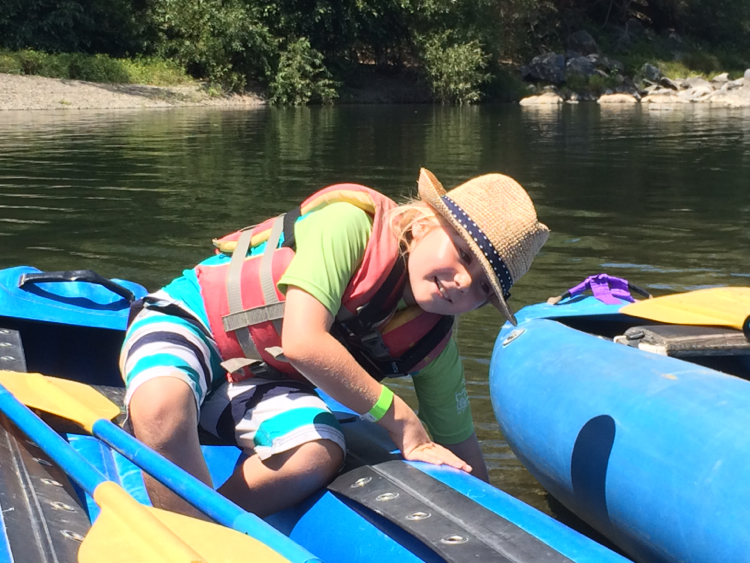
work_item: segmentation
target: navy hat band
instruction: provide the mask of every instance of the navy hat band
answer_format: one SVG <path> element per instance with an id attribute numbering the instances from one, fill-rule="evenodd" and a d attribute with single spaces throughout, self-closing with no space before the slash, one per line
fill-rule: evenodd
<path id="1" fill-rule="evenodd" d="M 513 284 L 513 279 L 504 261 L 497 251 L 492 243 L 477 224 L 473 221 L 465 211 L 448 196 L 443 196 L 441 198 L 446 205 L 456 221 L 462 226 L 477 245 L 490 264 L 498 280 L 503 291 L 503 298 L 507 300 L 510 295 L 510 290 Z"/>

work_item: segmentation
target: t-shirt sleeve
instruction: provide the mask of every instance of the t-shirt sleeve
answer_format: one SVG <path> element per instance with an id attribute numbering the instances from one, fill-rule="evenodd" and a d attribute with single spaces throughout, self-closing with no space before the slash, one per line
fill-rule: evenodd
<path id="1" fill-rule="evenodd" d="M 464 371 L 455 340 L 451 338 L 446 347 L 436 359 L 412 377 L 419 405 L 418 412 L 419 417 L 424 423 L 435 441 L 442 444 L 456 444 L 468 439 L 474 432 L 473 420 L 464 378 Z"/>
<path id="2" fill-rule="evenodd" d="M 361 263 L 372 231 L 372 219 L 365 211 L 353 205 L 343 202 L 337 202 L 329 205 L 298 220 L 295 225 L 296 253 L 288 268 L 277 284 L 280 291 L 285 294 L 289 285 L 299 287 L 317 299 L 335 316 L 340 307 L 343 294 L 352 277 Z"/>

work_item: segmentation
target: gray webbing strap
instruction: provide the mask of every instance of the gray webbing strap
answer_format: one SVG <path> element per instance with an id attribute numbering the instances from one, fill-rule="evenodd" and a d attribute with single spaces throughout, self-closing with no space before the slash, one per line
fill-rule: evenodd
<path id="1" fill-rule="evenodd" d="M 263 305 L 235 313 L 228 314 L 222 318 L 224 329 L 226 332 L 235 331 L 241 328 L 252 326 L 268 321 L 273 321 L 283 318 L 284 310 L 284 303 L 271 304 L 273 305 Z"/>
<path id="2" fill-rule="evenodd" d="M 229 308 L 229 316 L 243 312 L 241 289 L 241 276 L 243 267 L 252 236 L 252 230 L 246 230 L 241 233 L 231 259 L 226 282 L 227 295 Z M 242 349 L 246 357 L 256 360 L 260 360 L 261 358 L 254 343 L 253 342 L 248 329 L 243 330 L 231 329 L 227 328 L 226 316 L 223 320 L 225 331 L 236 330 L 235 334 Z"/>
<path id="3" fill-rule="evenodd" d="M 228 373 L 234 373 L 239 371 L 245 367 L 258 363 L 258 360 L 254 360 L 246 358 L 232 358 L 221 363 L 221 365 Z"/>
<path id="4" fill-rule="evenodd" d="M 283 214 L 274 221 L 265 251 L 262 257 L 260 267 L 260 280 L 266 308 L 278 304 L 282 306 L 282 315 L 274 319 L 273 322 L 279 336 L 282 330 L 281 318 L 283 315 L 283 304 L 278 299 L 272 272 L 272 263 L 273 255 L 276 251 L 281 234 L 283 232 L 284 218 Z"/>

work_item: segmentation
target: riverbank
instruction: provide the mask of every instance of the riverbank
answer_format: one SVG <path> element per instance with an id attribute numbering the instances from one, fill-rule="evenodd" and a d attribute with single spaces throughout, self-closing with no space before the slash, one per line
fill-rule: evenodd
<path id="1" fill-rule="evenodd" d="M 249 107 L 265 105 L 265 100 L 258 94 L 253 93 L 237 94 L 215 94 L 200 84 L 164 87 L 141 85 L 86 82 L 82 81 L 0 73 L 0 110 L 51 110 L 161 108 L 188 106 L 214 106 Z"/>

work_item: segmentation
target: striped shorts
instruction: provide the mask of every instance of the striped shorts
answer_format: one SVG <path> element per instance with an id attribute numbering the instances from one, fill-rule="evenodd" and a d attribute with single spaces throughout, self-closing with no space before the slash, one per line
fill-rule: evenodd
<path id="1" fill-rule="evenodd" d="M 135 317 L 126 334 L 120 357 L 120 369 L 127 388 L 125 402 L 127 407 L 135 390 L 145 382 L 160 377 L 175 377 L 184 381 L 192 390 L 198 410 L 200 426 L 216 436 L 239 446 L 249 454 L 257 454 L 262 460 L 310 441 L 325 439 L 335 442 L 345 451 L 344 437 L 336 418 L 310 385 L 290 380 L 273 380 L 254 378 L 235 384 L 226 382 L 226 371 L 220 366 L 221 359 L 215 342 L 207 333 L 199 321 L 146 308 Z"/>

